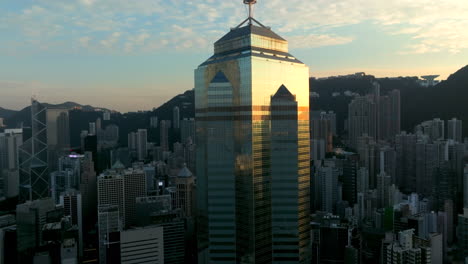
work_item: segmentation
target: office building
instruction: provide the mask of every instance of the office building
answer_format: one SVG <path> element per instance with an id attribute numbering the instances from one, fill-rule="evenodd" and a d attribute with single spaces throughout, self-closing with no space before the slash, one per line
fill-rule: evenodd
<path id="1" fill-rule="evenodd" d="M 47 142 L 48 156 L 49 163 L 48 166 L 49 171 L 53 171 L 57 170 L 57 161 L 60 156 L 64 154 L 69 152 L 70 146 L 69 114 L 67 109 L 61 108 L 48 107 L 46 110 Z"/>
<path id="2" fill-rule="evenodd" d="M 120 255 L 122 264 L 147 263 L 164 264 L 164 247 L 163 226 L 150 226 L 148 227 L 131 229 L 120 232 Z"/>
<path id="3" fill-rule="evenodd" d="M 49 163 L 48 157 L 47 140 L 48 142 L 46 107 L 32 98 L 31 110 L 32 134 L 31 138 L 24 142 L 18 149 L 19 179 L 20 183 L 19 197 L 20 201 L 33 200 L 48 197 L 50 196 L 50 179 L 48 167 Z"/>
<path id="4" fill-rule="evenodd" d="M 120 251 L 121 253 L 120 244 L 120 233 L 123 229 L 119 210 L 119 206 L 109 205 L 100 205 L 98 208 L 98 218 L 99 254 L 99 264 L 105 264 L 120 263 Z"/>
<path id="5" fill-rule="evenodd" d="M 22 129 L 17 129 L 13 130 L 8 130 L 3 133 L 0 133 L 0 197 L 10 198 L 18 195 L 19 186 L 18 155 L 18 147 L 22 145 Z"/>
<path id="6" fill-rule="evenodd" d="M 22 129 L 15 129 L 13 130 L 8 130 L 3 133 L 0 133 L 0 174 L 2 169 L 9 170 L 14 170 L 18 169 L 17 159 L 18 155 L 18 147 L 23 144 L 23 133 Z"/>
<path id="7" fill-rule="evenodd" d="M 195 139 L 195 119 L 191 118 L 184 118 L 181 122 L 181 142 L 185 144 L 190 139 L 193 143 Z"/>
<path id="8" fill-rule="evenodd" d="M 84 157 L 84 156 L 74 153 L 69 155 L 60 157 L 58 160 L 58 171 L 51 172 L 51 186 L 52 198 L 58 203 L 60 195 L 63 192 L 70 189 L 79 189 L 80 178 L 81 172 L 80 173 L 81 165 L 80 159 Z"/>
<path id="9" fill-rule="evenodd" d="M 125 215 L 124 228 L 135 224 L 136 220 L 136 198 L 146 196 L 146 176 L 143 170 L 135 169 L 128 169 L 123 172 L 124 184 L 124 191 L 123 195 L 125 198 Z"/>
<path id="10" fill-rule="evenodd" d="M 288 260 L 295 260 L 299 262 L 302 258 L 306 259 L 308 253 L 308 249 L 302 248 L 309 239 L 309 234 L 298 231 L 298 226 L 304 224 L 300 219 L 302 214 L 308 211 L 310 195 L 306 197 L 302 196 L 309 193 L 300 187 L 302 184 L 307 185 L 303 181 L 307 178 L 302 174 L 305 172 L 300 169 L 309 165 L 308 155 L 301 156 L 301 149 L 301 144 L 306 142 L 301 142 L 300 136 L 304 129 L 298 121 L 298 103 L 295 97 L 283 84 L 271 98 L 271 165 L 271 206 L 273 257 L 273 263 L 279 263 Z M 291 250 L 286 246 L 293 243 L 299 245 L 297 251 Z"/>
<path id="11" fill-rule="evenodd" d="M 146 196 L 146 177 L 143 170 L 135 169 L 116 168 L 114 165 L 114 168 L 106 171 L 98 177 L 97 183 L 98 187 L 98 206 L 105 205 L 111 205 L 118 206 L 122 227 L 126 228 L 136 224 L 136 198 Z"/>
<path id="12" fill-rule="evenodd" d="M 184 164 L 183 168 L 178 172 L 177 176 L 171 178 L 172 186 L 175 186 L 176 190 L 174 200 L 174 209 L 180 208 L 184 212 L 187 217 L 191 217 L 195 215 L 195 209 L 194 205 L 196 197 L 195 196 L 195 178 L 185 164 Z"/>
<path id="13" fill-rule="evenodd" d="M 275 263 L 279 262 L 308 263 L 309 259 L 309 159 L 310 148 L 309 137 L 309 72 L 308 67 L 288 53 L 288 42 L 269 29 L 250 17 L 214 43 L 214 55 L 195 69 L 195 102 L 197 143 L 197 194 L 199 263 Z M 288 220 L 280 224 L 275 217 L 286 211 Z M 288 197 L 282 206 L 276 199 L 280 193 Z M 282 252 L 287 239 L 292 242 L 287 252 Z M 282 172 L 285 182 L 278 177 Z M 279 189 L 281 184 L 285 187 L 284 192 Z M 276 161 L 289 167 L 278 166 Z M 251 5 L 255 1 L 244 1 Z"/>
<path id="14" fill-rule="evenodd" d="M 315 177 L 316 181 L 314 184 L 318 192 L 319 206 L 320 210 L 329 213 L 333 213 L 337 202 L 340 195 L 338 188 L 338 182 L 339 172 L 337 168 L 330 164 L 331 165 L 322 165 L 319 167 L 317 169 Z"/>
<path id="15" fill-rule="evenodd" d="M 80 160 L 80 180 L 79 189 L 82 196 L 82 202 L 83 220 L 84 230 L 86 231 L 90 229 L 94 226 L 97 214 L 97 180 L 96 173 L 94 169 L 94 164 L 91 152 L 85 152 L 83 156 Z"/>
<path id="16" fill-rule="evenodd" d="M 101 175 L 97 178 L 97 197 L 98 207 L 108 205 L 117 206 L 119 214 L 119 220 L 124 227 L 125 225 L 125 197 L 123 196 L 124 192 L 124 181 L 123 177 L 119 174 L 111 172 L 107 172 L 109 174 Z"/>
<path id="17" fill-rule="evenodd" d="M 27 201 L 22 204 L 18 204 L 16 208 L 17 234 L 17 247 L 19 258 L 19 263 L 31 263 L 35 250 L 39 247 L 44 245 L 42 228 L 46 223 L 47 213 L 55 209 L 55 201 L 51 198 L 45 198 L 32 201 Z"/>
<path id="18" fill-rule="evenodd" d="M 352 206 L 357 202 L 358 182 L 358 170 L 359 172 L 358 163 L 359 159 L 357 155 L 352 156 L 348 156 L 346 160 L 344 161 L 343 166 L 343 175 L 341 176 L 342 188 L 343 186 L 342 192 L 342 196 L 343 200 L 348 202 Z"/>
<path id="19" fill-rule="evenodd" d="M 39 199 L 50 196 L 50 179 L 49 172 L 57 170 L 57 160 L 59 156 L 68 151 L 70 146 L 69 131 L 69 117 L 67 109 L 57 108 L 48 108 L 34 99 L 32 99 L 31 110 L 32 133 L 31 137 L 22 144 L 18 150 L 18 157 L 20 180 L 20 201 Z"/>
<path id="20" fill-rule="evenodd" d="M 60 194 L 59 200 L 59 204 L 63 207 L 64 212 L 64 216 L 68 216 L 71 224 L 77 227 L 78 231 L 78 239 L 77 243 L 78 253 L 79 256 L 83 256 L 83 219 L 82 200 L 82 196 L 80 192 L 72 189 L 70 189 Z"/>
<path id="21" fill-rule="evenodd" d="M 140 197 L 136 198 L 136 208 L 137 222 L 136 226 L 140 226 L 139 227 L 151 225 L 151 215 L 156 214 L 162 213 L 166 213 L 172 211 L 172 203 L 170 195 L 159 195 L 157 196 L 150 196 Z"/>

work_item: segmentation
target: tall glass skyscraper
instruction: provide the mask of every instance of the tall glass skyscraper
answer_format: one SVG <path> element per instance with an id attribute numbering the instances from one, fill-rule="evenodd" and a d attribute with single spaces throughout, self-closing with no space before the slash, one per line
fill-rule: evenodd
<path id="1" fill-rule="evenodd" d="M 36 100 L 32 99 L 31 110 L 31 116 L 32 134 L 31 138 L 24 142 L 18 149 L 19 176 L 20 184 L 19 197 L 20 201 L 33 200 L 50 197 L 50 179 L 48 167 L 47 128 L 47 120 L 46 116 L 47 108 Z"/>
<path id="2" fill-rule="evenodd" d="M 309 179 L 310 163 L 309 120 L 309 68 L 288 52 L 288 42 L 250 16 L 246 21 L 229 32 L 214 44 L 214 55 L 195 69 L 195 92 L 196 116 L 198 221 L 199 263 L 309 263 Z"/>

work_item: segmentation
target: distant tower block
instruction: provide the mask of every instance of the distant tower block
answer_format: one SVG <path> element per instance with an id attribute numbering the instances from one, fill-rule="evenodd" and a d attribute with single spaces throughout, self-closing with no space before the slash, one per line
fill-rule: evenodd
<path id="1" fill-rule="evenodd" d="M 421 76 L 421 77 L 424 81 L 425 86 L 427 87 L 431 87 L 437 84 L 438 83 L 434 80 L 440 76 L 441 75 L 427 75 L 425 76 Z"/>

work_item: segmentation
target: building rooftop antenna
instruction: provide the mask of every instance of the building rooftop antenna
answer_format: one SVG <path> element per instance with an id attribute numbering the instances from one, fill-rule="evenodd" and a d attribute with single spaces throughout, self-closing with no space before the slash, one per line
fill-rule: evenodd
<path id="1" fill-rule="evenodd" d="M 252 24 L 253 14 L 253 5 L 257 3 L 257 0 L 243 0 L 243 3 L 249 6 L 249 15 L 248 20 L 249 18 L 249 24 Z"/>
<path id="2" fill-rule="evenodd" d="M 247 19 L 245 20 L 234 29 L 236 29 L 240 27 L 246 23 L 247 21 L 248 23 L 248 25 L 253 25 L 253 22 L 264 28 L 269 28 L 265 26 L 258 21 L 253 17 L 253 4 L 254 6 L 257 2 L 257 0 L 243 0 L 243 3 L 249 7 L 249 15 Z"/>

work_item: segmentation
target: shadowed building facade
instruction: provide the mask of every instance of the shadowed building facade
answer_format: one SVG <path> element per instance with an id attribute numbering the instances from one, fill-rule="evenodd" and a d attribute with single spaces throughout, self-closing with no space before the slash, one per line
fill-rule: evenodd
<path id="1" fill-rule="evenodd" d="M 309 115 L 309 70 L 307 66 L 288 53 L 288 42 L 254 19 L 250 17 L 216 42 L 214 55 L 195 69 L 195 101 L 196 107 L 197 179 L 198 242 L 200 263 L 307 263 L 310 240 L 309 233 L 309 174 L 310 168 Z"/>

